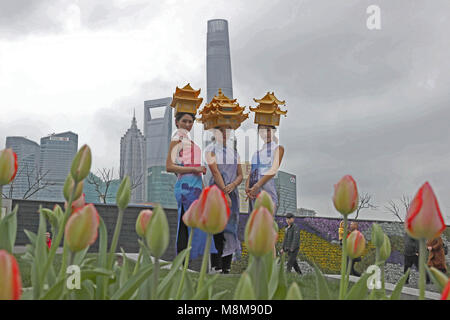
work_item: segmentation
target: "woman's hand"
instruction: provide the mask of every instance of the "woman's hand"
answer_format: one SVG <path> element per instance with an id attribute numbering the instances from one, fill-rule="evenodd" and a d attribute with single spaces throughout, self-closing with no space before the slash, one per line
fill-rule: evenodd
<path id="1" fill-rule="evenodd" d="M 196 167 L 193 167 L 194 171 L 194 173 L 199 173 L 206 174 L 206 167 L 204 166 L 200 166 Z"/>
<path id="2" fill-rule="evenodd" d="M 234 183 L 229 183 L 231 184 L 226 185 L 223 191 L 224 191 L 225 194 L 230 194 L 235 188 L 235 187 Z"/>
<path id="3" fill-rule="evenodd" d="M 249 192 L 248 194 L 250 199 L 256 199 L 257 196 L 259 192 L 260 186 L 259 188 L 258 184 L 256 184 L 251 188 L 250 187 Z"/>
<path id="4" fill-rule="evenodd" d="M 225 197 L 227 201 L 228 206 L 230 209 L 231 211 L 232 202 L 230 196 L 227 194 L 225 194 Z"/>

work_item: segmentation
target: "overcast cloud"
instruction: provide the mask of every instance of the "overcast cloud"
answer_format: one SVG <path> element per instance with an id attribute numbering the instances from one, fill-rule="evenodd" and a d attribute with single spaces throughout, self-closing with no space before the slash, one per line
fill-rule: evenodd
<path id="1" fill-rule="evenodd" d="M 172 95 L 175 87 L 190 82 L 193 87 L 202 89 L 201 97 L 206 95 L 206 28 L 208 19 L 225 18 L 229 24 L 234 97 L 243 106 L 254 105 L 253 98 L 260 98 L 269 90 L 287 102 L 288 116 L 281 119 L 280 140 L 287 150 L 282 169 L 297 175 L 298 206 L 313 209 L 324 215 L 336 215 L 331 200 L 333 185 L 345 174 L 353 174 L 361 193 L 371 193 L 379 211 L 366 210 L 361 216 L 389 217 L 383 208 L 389 200 L 413 195 L 425 181 L 430 181 L 443 211 L 450 223 L 450 106 L 449 21 L 450 4 L 447 0 L 425 1 L 414 0 L 380 1 L 335 0 L 273 1 L 103 1 L 73 0 L 53 1 L 11 0 L 0 2 L 0 147 L 4 147 L 6 135 L 22 135 L 36 141 L 50 133 L 70 130 L 79 134 L 79 146 L 87 142 L 94 151 L 94 168 L 115 167 L 118 173 L 120 137 L 129 129 L 134 108 L 139 128 L 143 131 L 143 101 Z M 381 8 L 381 30 L 368 30 L 366 8 L 374 3 Z M 253 127 L 252 119 L 242 127 Z"/>

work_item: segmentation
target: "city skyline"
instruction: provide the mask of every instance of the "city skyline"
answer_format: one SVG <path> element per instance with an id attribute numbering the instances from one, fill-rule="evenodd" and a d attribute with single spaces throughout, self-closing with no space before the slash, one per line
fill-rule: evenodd
<path id="1" fill-rule="evenodd" d="M 450 7 L 449 2 L 378 1 L 382 19 L 381 30 L 369 31 L 366 26 L 368 3 L 353 0 L 344 2 L 328 1 L 296 1 L 245 3 L 238 1 L 198 2 L 195 6 L 162 1 L 154 6 L 141 1 L 95 1 L 64 1 L 58 4 L 43 1 L 32 6 L 26 1 L 17 2 L 9 1 L 0 3 L 0 148 L 5 147 L 5 136 L 25 136 L 34 141 L 51 132 L 76 131 L 79 136 L 79 146 L 88 143 L 93 149 L 93 170 L 119 164 L 119 147 L 117 142 L 129 126 L 129 119 L 133 109 L 139 110 L 144 100 L 170 95 L 176 87 L 188 83 L 202 90 L 201 98 L 206 96 L 206 21 L 217 18 L 227 20 L 230 35 L 233 77 L 233 94 L 243 106 L 255 106 L 253 100 L 273 90 L 279 98 L 286 101 L 287 117 L 280 120 L 280 142 L 287 148 L 282 170 L 294 173 L 300 183 L 297 189 L 298 207 L 310 208 L 322 215 L 338 215 L 332 205 L 333 184 L 346 174 L 353 174 L 361 193 L 371 193 L 380 213 L 389 201 L 407 195 L 412 197 L 426 180 L 430 182 L 438 198 L 446 223 L 450 222 L 450 201 L 446 195 L 450 187 L 448 136 L 450 67 L 446 62 L 450 46 L 443 31 L 450 28 L 445 15 Z M 138 127 L 143 128 L 143 114 L 139 111 L 136 115 Z M 368 209 L 362 216 L 367 217 L 375 213 Z M 254 126 L 251 118 L 243 127 Z"/>

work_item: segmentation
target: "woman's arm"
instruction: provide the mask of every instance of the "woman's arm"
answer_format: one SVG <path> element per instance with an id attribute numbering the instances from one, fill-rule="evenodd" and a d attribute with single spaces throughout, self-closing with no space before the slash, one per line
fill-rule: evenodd
<path id="1" fill-rule="evenodd" d="M 276 175 L 281 164 L 284 154 L 284 148 L 283 146 L 279 146 L 275 151 L 274 157 L 274 161 L 271 168 L 267 171 L 265 175 L 262 176 L 254 186 L 250 189 L 250 193 L 255 197 L 259 193 L 259 189 L 263 186 L 271 179 Z"/>
<path id="2" fill-rule="evenodd" d="M 204 168 L 203 166 L 195 167 L 186 167 L 177 165 L 174 163 L 174 159 L 176 159 L 178 150 L 178 144 L 182 143 L 180 141 L 171 141 L 169 148 L 168 154 L 166 160 L 166 170 L 167 172 L 171 172 L 179 174 L 192 173 L 198 173 L 203 172 Z"/>
<path id="3" fill-rule="evenodd" d="M 215 183 L 221 190 L 225 192 L 224 190 L 225 188 L 225 184 L 222 177 L 217 165 L 215 154 L 211 152 L 206 152 L 205 157 L 209 168 L 212 174 Z"/>
<path id="4" fill-rule="evenodd" d="M 237 167 L 237 175 L 235 180 L 229 184 L 225 186 L 224 192 L 228 193 L 228 194 L 230 193 L 240 185 L 243 179 L 242 168 L 240 164 L 238 164 Z"/>

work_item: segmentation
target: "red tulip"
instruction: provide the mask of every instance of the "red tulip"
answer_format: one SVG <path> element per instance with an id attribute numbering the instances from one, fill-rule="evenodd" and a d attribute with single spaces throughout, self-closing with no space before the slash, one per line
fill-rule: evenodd
<path id="1" fill-rule="evenodd" d="M 449 280 L 443 291 L 441 296 L 441 300 L 450 300 L 450 280 Z"/>
<path id="2" fill-rule="evenodd" d="M 0 185 L 6 185 L 10 183 L 15 177 L 17 172 L 18 166 L 17 155 L 12 149 L 8 148 L 0 151 Z"/>
<path id="3" fill-rule="evenodd" d="M 203 189 L 199 199 L 200 205 L 193 211 L 200 210 L 194 214 L 198 217 L 197 227 L 203 231 L 212 234 L 216 234 L 222 232 L 225 228 L 229 219 L 230 211 L 224 193 L 215 185 Z"/>
<path id="4" fill-rule="evenodd" d="M 247 223 L 245 231 L 245 242 L 249 252 L 255 256 L 259 257 L 264 255 L 272 251 L 274 247 L 277 240 L 278 234 L 274 229 L 273 224 L 274 220 L 272 215 L 267 208 L 263 207 L 258 208 L 260 209 L 255 209 L 251 214 Z"/>
<path id="5" fill-rule="evenodd" d="M 414 239 L 432 239 L 438 237 L 446 228 L 436 197 L 429 183 L 427 181 L 419 190 L 412 201 L 406 216 L 405 223 L 405 229 Z"/>
<path id="6" fill-rule="evenodd" d="M 84 249 L 95 242 L 98 234 L 99 220 L 98 212 L 93 204 L 89 204 L 81 208 L 76 210 L 69 218 L 66 225 L 65 230 L 65 238 L 69 247 L 72 252 L 77 252 Z"/>
<path id="7" fill-rule="evenodd" d="M 358 196 L 358 192 L 355 180 L 349 175 L 345 175 L 334 187 L 334 191 L 333 202 L 336 209 L 343 215 L 347 215 L 353 212 L 357 209 L 359 200 Z"/>
<path id="8" fill-rule="evenodd" d="M 22 287 L 21 278 L 18 265 L 15 257 L 4 250 L 0 250 L 0 300 L 19 300 L 21 296 L 22 291 Z"/>
<path id="9" fill-rule="evenodd" d="M 356 230 L 355 230 L 348 234 L 346 244 L 347 254 L 353 259 L 357 258 L 361 256 L 365 249 L 365 239 L 363 235 L 360 231 Z"/>
<path id="10" fill-rule="evenodd" d="M 83 193 L 80 197 L 72 202 L 72 213 L 76 210 L 82 208 L 86 205 L 85 198 L 85 194 Z M 64 205 L 65 211 L 67 208 L 67 200 Z"/>
<path id="11" fill-rule="evenodd" d="M 136 230 L 137 234 L 141 237 L 144 237 L 147 227 L 151 219 L 153 214 L 152 210 L 147 209 L 140 211 L 140 212 L 136 221 Z"/>

